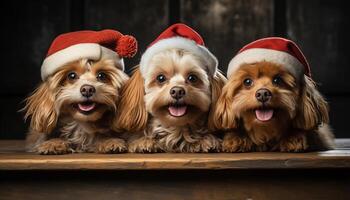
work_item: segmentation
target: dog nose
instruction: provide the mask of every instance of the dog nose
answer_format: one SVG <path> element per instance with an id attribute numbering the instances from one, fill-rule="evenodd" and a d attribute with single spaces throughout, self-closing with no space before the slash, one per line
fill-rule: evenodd
<path id="1" fill-rule="evenodd" d="M 186 92 L 185 92 L 184 88 L 176 86 L 172 88 L 171 87 L 170 93 L 171 97 L 177 100 L 183 98 L 181 97 L 185 96 Z"/>
<path id="2" fill-rule="evenodd" d="M 257 90 L 255 95 L 257 100 L 263 103 L 267 102 L 268 101 L 272 98 L 272 94 L 270 90 L 263 88 L 258 90 Z"/>
<path id="3" fill-rule="evenodd" d="M 96 91 L 94 87 L 90 85 L 83 85 L 80 89 L 80 91 L 82 95 L 83 96 L 87 98 L 91 97 Z"/>

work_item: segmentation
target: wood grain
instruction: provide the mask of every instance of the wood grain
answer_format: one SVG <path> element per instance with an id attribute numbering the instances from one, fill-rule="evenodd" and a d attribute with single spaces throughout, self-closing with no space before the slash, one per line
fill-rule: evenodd
<path id="1" fill-rule="evenodd" d="M 181 18 L 183 22 L 195 28 L 204 39 L 206 46 L 218 57 L 220 70 L 226 73 L 226 70 L 229 62 L 238 51 L 241 48 L 248 43 L 260 38 L 272 35 L 273 33 L 273 0 L 219 0 L 215 1 L 205 0 L 181 0 Z"/>
<path id="2" fill-rule="evenodd" d="M 234 153 L 190 154 L 173 154 L 169 153 L 147 154 L 95 154 L 89 153 L 60 155 L 56 156 L 48 155 L 39 155 L 23 152 L 23 141 L 0 141 L 0 170 L 79 170 L 83 169 L 94 170 L 149 170 L 172 169 L 288 169 L 327 168 L 350 168 L 350 149 L 345 148 L 322 152 L 298 153 L 277 153 L 273 152 L 243 153 Z"/>
<path id="3" fill-rule="evenodd" d="M 149 44 L 168 26 L 168 1 L 160 0 L 130 0 L 126 1 L 120 0 L 106 0 L 102 1 L 96 0 L 85 0 L 85 28 L 94 30 L 107 29 L 115 29 L 120 31 L 125 34 L 133 35 L 138 40 L 139 48 L 137 55 L 133 58 L 124 60 L 126 66 L 126 70 L 129 71 L 133 67 L 139 63 L 141 55 Z"/>
<path id="4" fill-rule="evenodd" d="M 350 34 L 348 15 L 348 7 L 345 1 L 330 1 L 310 0 L 306 1 L 300 0 L 287 0 L 286 3 L 287 8 L 286 12 L 287 37 L 292 39 L 298 43 L 302 49 L 311 66 L 311 71 L 316 82 L 320 83 L 320 89 L 325 94 L 341 94 L 345 93 L 349 94 L 350 88 L 350 84 L 343 84 L 347 82 L 347 76 L 350 72 L 350 68 L 341 66 L 348 66 L 348 52 L 347 47 L 350 42 L 349 37 L 345 37 Z M 343 108 L 349 112 L 348 106 Z"/>
<path id="5" fill-rule="evenodd" d="M 156 171 L 137 171 L 100 171 L 96 172 L 86 171 L 66 171 L 62 172 L 44 171 L 24 171 L 20 172 L 16 171 L 12 173 L 7 171 L 1 174 L 0 187 L 0 199 L 4 200 L 13 199 L 17 200 L 20 199 L 32 200 L 60 199 L 64 200 L 73 198 L 77 200 L 102 199 L 121 199 L 134 200 L 132 199 L 153 200 L 161 199 L 174 200 L 183 199 L 210 200 L 214 199 L 223 200 L 248 199 L 269 200 L 322 199 L 332 199 L 341 200 L 349 199 L 349 174 L 344 171 L 338 170 L 329 171 L 325 170 L 320 171 L 314 170 L 264 170 L 260 171 L 248 170 L 231 170 L 227 171 L 219 170 L 198 170 L 194 171 L 180 170 L 172 171 L 168 170 Z"/>

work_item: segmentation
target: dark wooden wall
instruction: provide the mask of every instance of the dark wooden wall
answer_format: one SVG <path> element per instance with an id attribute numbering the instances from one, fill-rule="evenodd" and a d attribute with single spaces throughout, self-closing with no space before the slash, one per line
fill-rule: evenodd
<path id="1" fill-rule="evenodd" d="M 346 82 L 346 74 L 350 72 L 350 68 L 347 61 L 350 55 L 348 48 L 350 39 L 348 8 L 345 1 L 337 0 L 220 0 L 130 0 L 126 1 L 118 0 L 62 0 L 58 1 L 40 0 L 31 1 L 17 0 L 6 4 L 2 3 L 1 24 L 3 36 L 1 73 L 0 107 L 0 138 L 24 138 L 25 131 L 28 125 L 23 122 L 23 113 L 16 112 L 24 105 L 20 103 L 36 86 L 40 81 L 40 65 L 51 42 L 59 33 L 83 29 L 95 29 L 114 28 L 124 33 L 133 35 L 139 40 L 139 51 L 136 57 L 126 61 L 128 69 L 138 63 L 140 56 L 148 44 L 163 30 L 169 25 L 176 22 L 183 22 L 193 27 L 204 37 L 206 44 L 218 58 L 220 62 L 220 69 L 225 71 L 229 61 L 243 45 L 256 39 L 267 36 L 284 36 L 296 41 L 302 48 L 311 65 L 314 79 L 320 84 L 320 89 L 330 102 L 331 108 L 331 122 L 335 130 L 337 137 L 350 137 L 346 126 L 347 116 L 350 111 L 350 82 Z"/>

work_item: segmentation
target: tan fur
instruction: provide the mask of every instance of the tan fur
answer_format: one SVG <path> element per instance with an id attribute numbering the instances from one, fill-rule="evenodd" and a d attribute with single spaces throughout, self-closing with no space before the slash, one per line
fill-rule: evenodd
<path id="1" fill-rule="evenodd" d="M 233 100 L 232 96 L 237 85 L 238 85 L 235 80 L 229 80 L 227 84 L 223 87 L 221 94 L 216 103 L 215 109 L 213 116 L 213 124 L 215 128 L 220 129 L 232 129 L 237 127 L 236 117 L 235 110 L 232 106 L 233 106 L 231 102 L 233 101 Z"/>
<path id="2" fill-rule="evenodd" d="M 333 140 L 332 134 L 330 130 L 322 127 L 328 127 L 328 108 L 327 103 L 317 90 L 314 83 L 311 78 L 304 76 L 300 82 L 281 66 L 270 62 L 260 62 L 251 64 L 243 64 L 239 70 L 233 75 L 229 79 L 227 83 L 223 88 L 221 95 L 218 99 L 214 116 L 214 127 L 227 131 L 223 141 L 223 151 L 228 152 L 267 151 L 300 152 L 312 149 L 325 149 L 332 148 Z M 259 122 L 256 118 L 254 110 L 262 106 L 260 102 L 256 100 L 255 93 L 262 88 L 270 90 L 272 94 L 271 100 L 264 105 L 274 109 L 274 115 L 272 119 L 266 122 Z M 284 80 L 278 85 L 273 84 L 272 81 L 277 74 Z M 248 87 L 243 85 L 243 80 L 250 77 L 253 81 L 253 85 Z M 308 139 L 310 135 L 314 135 L 313 139 Z M 318 146 L 318 148 L 310 148 L 311 143 L 313 147 Z M 315 144 L 315 138 L 320 138 Z"/>
<path id="3" fill-rule="evenodd" d="M 215 74 L 213 79 L 211 82 L 211 95 L 212 93 L 211 105 L 208 120 L 208 126 L 210 130 L 216 130 L 215 125 L 215 123 L 217 119 L 215 119 L 215 110 L 217 110 L 216 107 L 219 104 L 216 104 L 222 92 L 222 89 L 225 85 L 227 81 L 226 77 L 220 72 L 219 72 Z"/>
<path id="4" fill-rule="evenodd" d="M 227 132 L 224 137 L 222 147 L 223 152 L 246 152 L 253 151 L 254 147 L 254 144 L 250 138 L 246 136 L 242 136 L 238 133 L 235 131 L 229 131 L 231 132 Z"/>
<path id="5" fill-rule="evenodd" d="M 45 155 L 58 155 L 63 154 L 70 153 L 73 151 L 70 146 L 69 142 L 68 142 L 65 140 L 59 138 L 55 138 L 46 141 L 40 144 L 37 148 L 37 153 Z"/>
<path id="6" fill-rule="evenodd" d="M 97 153 L 122 153 L 127 151 L 127 148 L 126 143 L 123 139 L 115 138 L 107 138 L 109 139 L 98 140 L 95 145 L 96 145 Z"/>
<path id="7" fill-rule="evenodd" d="M 26 104 L 23 110 L 26 110 L 25 118 L 26 120 L 31 117 L 30 125 L 32 130 L 39 132 L 48 133 L 52 131 L 55 127 L 58 119 L 58 115 L 54 108 L 54 104 L 56 96 L 56 91 L 50 87 L 52 81 L 50 78 L 48 81 L 43 83 L 35 90 L 31 96 L 26 99 Z"/>
<path id="8" fill-rule="evenodd" d="M 25 118 L 31 120 L 29 131 L 27 138 L 27 150 L 42 154 L 61 154 L 73 152 L 88 152 L 109 153 L 124 152 L 127 146 L 118 140 L 107 140 L 119 134 L 110 129 L 110 122 L 115 121 L 116 115 L 117 105 L 119 101 L 119 91 L 128 78 L 126 74 L 115 67 L 113 61 L 109 60 L 102 60 L 94 62 L 84 59 L 75 62 L 69 63 L 50 77 L 38 87 L 31 96 L 27 98 L 26 105 L 23 110 L 26 110 Z M 80 88 L 86 84 L 92 85 L 97 92 L 89 99 L 97 105 L 94 111 L 88 114 L 84 114 L 78 111 L 77 104 L 87 100 L 81 95 Z M 99 72 L 104 72 L 107 78 L 103 81 L 99 81 L 96 77 Z M 75 72 L 79 78 L 73 80 L 66 78 L 70 72 Z M 106 145 L 103 149 L 102 145 Z"/>
<path id="9" fill-rule="evenodd" d="M 303 91 L 301 95 L 300 102 L 301 100 L 299 109 L 298 114 L 294 122 L 295 128 L 298 128 L 306 130 L 312 129 L 322 124 L 328 124 L 329 122 L 328 109 L 328 105 L 326 101 L 325 101 L 323 97 L 316 88 L 314 81 L 310 77 L 304 76 L 304 86 Z"/>
<path id="10" fill-rule="evenodd" d="M 127 131 L 132 135 L 129 141 L 129 152 L 201 152 L 218 151 L 220 148 L 220 140 L 209 132 L 208 122 L 213 123 L 209 116 L 210 110 L 215 106 L 213 103 L 219 96 L 226 79 L 220 72 L 213 77 L 209 77 L 205 70 L 201 67 L 205 63 L 199 58 L 189 52 L 181 50 L 173 49 L 159 53 L 152 58 L 150 65 L 158 66 L 153 70 L 141 75 L 137 68 L 123 91 L 121 103 L 124 107 L 120 109 L 120 116 L 124 116 L 116 123 L 120 128 Z M 168 109 L 169 104 L 175 101 L 170 95 L 170 89 L 176 86 L 184 87 L 186 94 L 182 100 L 188 107 L 185 115 L 180 117 L 175 117 L 170 115 Z M 196 75 L 198 79 L 193 83 L 188 83 L 187 78 L 190 74 Z M 156 78 L 160 74 L 164 75 L 167 80 L 163 83 L 159 83 Z"/>
<path id="11" fill-rule="evenodd" d="M 148 129 L 144 132 L 140 132 L 135 136 L 130 139 L 129 148 L 129 152 L 140 152 L 144 153 L 163 152 L 192 152 L 190 153 L 199 152 L 219 152 L 221 145 L 220 140 L 213 135 L 212 134 L 208 134 L 209 132 L 205 124 L 180 127 L 170 126 L 164 126 L 158 119 L 152 118 Z"/>
<path id="12" fill-rule="evenodd" d="M 142 131 L 146 127 L 148 116 L 145 105 L 144 100 L 144 82 L 139 69 L 137 65 L 130 79 L 126 83 L 124 87 L 122 88 L 121 93 L 122 96 L 118 108 L 118 116 L 117 120 L 113 124 L 114 128 L 118 130 L 126 130 L 132 132 Z"/>

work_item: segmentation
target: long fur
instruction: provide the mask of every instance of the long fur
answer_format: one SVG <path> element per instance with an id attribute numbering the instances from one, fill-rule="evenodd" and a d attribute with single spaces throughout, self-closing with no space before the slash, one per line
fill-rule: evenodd
<path id="1" fill-rule="evenodd" d="M 304 86 L 303 91 L 301 95 L 300 102 L 301 100 L 298 115 L 295 119 L 294 123 L 294 127 L 300 129 L 307 130 L 312 129 L 320 125 L 329 123 L 329 117 L 328 112 L 329 108 L 327 103 L 323 97 L 316 88 L 315 82 L 309 77 L 304 76 Z"/>
<path id="2" fill-rule="evenodd" d="M 180 81 L 178 84 L 183 85 L 181 75 L 177 74 L 169 75 L 169 82 L 164 85 L 160 86 L 153 82 L 152 76 L 158 73 L 159 67 L 147 72 L 146 79 L 137 67 L 133 74 L 123 89 L 119 112 L 119 120 L 114 124 L 117 129 L 124 130 L 130 133 L 131 137 L 129 140 L 129 152 L 157 152 L 161 151 L 170 152 L 200 152 L 219 151 L 220 145 L 219 139 L 210 133 L 214 130 L 209 130 L 209 126 L 213 127 L 213 115 L 210 110 L 215 110 L 215 101 L 220 96 L 221 90 L 227 79 L 219 72 L 212 77 L 208 77 L 208 75 L 203 73 L 203 68 L 198 66 L 203 64 L 201 60 L 189 52 L 176 50 L 169 50 L 158 54 L 156 58 L 152 60 L 151 64 L 162 64 L 168 72 L 162 73 L 173 73 L 172 69 L 176 71 L 186 70 L 185 66 L 197 73 L 203 84 L 209 84 L 208 90 L 203 86 L 199 88 L 187 86 L 187 100 L 197 106 L 197 111 L 189 111 L 188 115 L 193 115 L 193 119 L 186 120 L 178 119 L 175 120 L 167 117 L 167 112 L 161 111 L 162 105 L 171 100 L 169 96 L 169 91 L 167 88 L 178 85 L 171 81 Z M 195 112 L 202 113 L 201 109 L 207 110 L 199 116 Z M 205 98 L 210 93 L 210 98 Z M 193 64 L 193 68 L 189 67 Z"/>
<path id="3" fill-rule="evenodd" d="M 130 132 L 135 132 L 144 130 L 147 124 L 148 116 L 145 105 L 144 100 L 144 94 L 145 96 L 144 87 L 144 79 L 143 79 L 138 66 L 136 66 L 130 79 L 126 82 L 125 86 L 121 89 L 121 99 L 118 108 L 118 117 L 116 121 L 114 121 L 113 126 L 116 130 L 126 130 Z"/>
<path id="4" fill-rule="evenodd" d="M 216 106 L 220 104 L 216 104 L 222 92 L 222 89 L 225 85 L 227 81 L 226 77 L 220 72 L 217 72 L 214 76 L 211 82 L 211 87 L 212 101 L 209 114 L 208 121 L 207 123 L 210 130 L 216 130 L 215 124 L 217 119 L 215 119 L 215 111 L 217 110 Z"/>
<path id="5" fill-rule="evenodd" d="M 26 111 L 25 120 L 30 119 L 30 123 L 29 132 L 26 140 L 27 150 L 41 154 L 61 154 L 73 152 L 85 152 L 114 153 L 126 151 L 126 145 L 125 141 L 116 137 L 118 134 L 110 128 L 110 123 L 115 122 L 117 107 L 120 97 L 118 92 L 128 78 L 126 74 L 115 67 L 113 61 L 109 60 L 102 60 L 94 62 L 82 58 L 81 60 L 67 64 L 41 84 L 26 100 L 26 104 L 23 110 Z M 97 92 L 89 99 L 97 104 L 96 110 L 89 114 L 83 114 L 78 111 L 78 104 L 87 100 L 81 94 L 81 87 L 87 84 L 92 85 Z M 102 71 L 106 74 L 107 79 L 103 81 L 96 80 L 97 74 Z M 79 78 L 75 80 L 68 80 L 67 75 L 72 72 L 76 72 Z"/>
<path id="6" fill-rule="evenodd" d="M 30 126 L 32 130 L 39 132 L 48 133 L 52 131 L 55 127 L 58 119 L 58 114 L 54 108 L 54 105 L 56 93 L 54 90 L 50 89 L 50 85 L 52 85 L 52 80 L 51 79 L 46 82 L 42 83 L 32 94 L 31 96 L 26 99 L 26 104 L 23 110 L 26 110 L 25 118 L 26 120 L 31 116 Z"/>
<path id="7" fill-rule="evenodd" d="M 296 152 L 312 150 L 319 150 L 330 149 L 334 147 L 333 133 L 329 127 L 328 104 L 317 89 L 315 84 L 310 77 L 306 76 L 299 82 L 289 73 L 276 64 L 267 62 L 260 62 L 258 63 L 242 65 L 240 70 L 230 77 L 227 83 L 223 88 L 217 103 L 213 118 L 214 127 L 222 130 L 226 132 L 223 142 L 223 151 L 230 152 L 263 151 L 277 151 Z M 260 106 L 255 97 L 255 92 L 262 87 L 267 88 L 272 91 L 273 97 L 268 106 L 279 110 L 279 117 L 274 117 L 272 122 L 258 122 L 255 118 L 254 109 Z M 278 73 L 283 79 L 283 86 L 274 86 L 271 81 Z M 248 77 L 253 78 L 254 85 L 250 89 L 246 89 L 243 85 L 243 80 Z"/>

